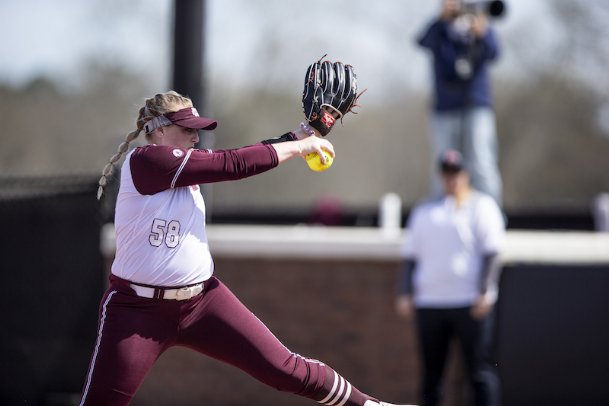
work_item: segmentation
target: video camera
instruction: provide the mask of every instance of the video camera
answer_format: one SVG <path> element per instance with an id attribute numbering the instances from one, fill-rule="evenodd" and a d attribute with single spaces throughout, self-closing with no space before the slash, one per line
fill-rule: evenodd
<path id="1" fill-rule="evenodd" d="M 459 14 L 474 14 L 483 13 L 491 17 L 496 18 L 500 17 L 504 14 L 505 10 L 505 5 L 504 1 L 500 0 L 462 0 L 460 6 Z"/>

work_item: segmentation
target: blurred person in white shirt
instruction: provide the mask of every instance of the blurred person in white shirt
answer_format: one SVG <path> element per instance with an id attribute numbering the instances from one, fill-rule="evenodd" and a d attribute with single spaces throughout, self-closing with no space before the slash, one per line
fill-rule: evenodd
<path id="1" fill-rule="evenodd" d="M 396 305 L 397 314 L 408 320 L 416 320 L 422 366 L 422 375 L 420 393 L 422 406 L 435 406 L 441 403 L 442 379 L 451 340 L 457 337 L 462 351 L 467 376 L 472 388 L 474 404 L 478 406 L 499 404 L 499 380 L 493 363 L 489 358 L 489 349 L 493 323 L 492 311 L 497 298 L 500 266 L 498 259 L 505 233 L 504 219 L 500 208 L 492 197 L 473 189 L 461 154 L 455 150 L 449 150 L 440 155 L 439 168 L 444 193 L 441 197 L 426 201 L 416 206 L 409 217 L 402 247 L 403 262 Z"/>

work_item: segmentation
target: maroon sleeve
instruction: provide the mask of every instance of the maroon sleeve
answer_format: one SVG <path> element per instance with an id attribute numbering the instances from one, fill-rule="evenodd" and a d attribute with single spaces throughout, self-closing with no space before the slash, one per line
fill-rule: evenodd
<path id="1" fill-rule="evenodd" d="M 258 144 L 236 149 L 211 151 L 194 149 L 186 150 L 169 146 L 150 145 L 135 149 L 130 158 L 130 167 L 134 184 L 139 193 L 146 195 L 154 194 L 172 187 L 181 187 L 199 184 L 241 179 L 261 173 L 273 168 L 278 165 L 278 158 L 275 149 L 269 145 Z"/>

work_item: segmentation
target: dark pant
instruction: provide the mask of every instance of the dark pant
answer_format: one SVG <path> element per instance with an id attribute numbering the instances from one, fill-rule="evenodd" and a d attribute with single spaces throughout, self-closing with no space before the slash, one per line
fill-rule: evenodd
<path id="1" fill-rule="evenodd" d="M 137 297 L 126 281 L 112 276 L 110 287 L 102 299 L 99 312 L 98 335 L 90 366 L 85 381 L 81 405 L 125 405 L 129 403 L 149 370 L 163 352 L 175 345 L 183 346 L 240 368 L 258 380 L 279 390 L 288 391 L 327 404 L 342 403 L 346 406 L 360 406 L 371 397 L 364 395 L 332 369 L 321 362 L 303 357 L 290 351 L 269 331 L 267 327 L 238 300 L 227 287 L 214 277 L 207 281 L 203 293 L 191 299 L 182 301 Z"/>
<path id="2" fill-rule="evenodd" d="M 435 406 L 440 405 L 443 374 L 451 341 L 454 337 L 458 339 L 465 363 L 467 377 L 473 391 L 473 404 L 477 406 L 496 406 L 500 405 L 499 380 L 494 364 L 490 359 L 493 324 L 493 316 L 489 315 L 484 320 L 477 320 L 471 317 L 469 307 L 444 309 L 432 308 L 423 308 L 417 309 L 417 318 L 419 337 L 423 366 L 423 377 L 421 390 L 422 406 Z"/>

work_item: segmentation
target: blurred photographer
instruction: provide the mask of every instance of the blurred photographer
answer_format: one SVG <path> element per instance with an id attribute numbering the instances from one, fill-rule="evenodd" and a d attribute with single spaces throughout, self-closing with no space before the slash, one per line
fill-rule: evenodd
<path id="1" fill-rule="evenodd" d="M 503 15 L 503 1 L 475 1 L 443 0 L 440 15 L 432 21 L 418 38 L 418 44 L 431 52 L 432 58 L 434 91 L 433 106 L 430 117 L 430 140 L 432 156 L 436 157 L 445 150 L 454 149 L 459 151 L 463 154 L 473 187 L 492 196 L 501 207 L 502 187 L 498 164 L 498 152 L 496 126 L 488 67 L 488 63 L 497 59 L 500 52 L 498 40 L 489 19 Z M 441 184 L 438 175 L 433 170 L 432 189 L 434 194 L 438 196 L 441 192 Z"/>

